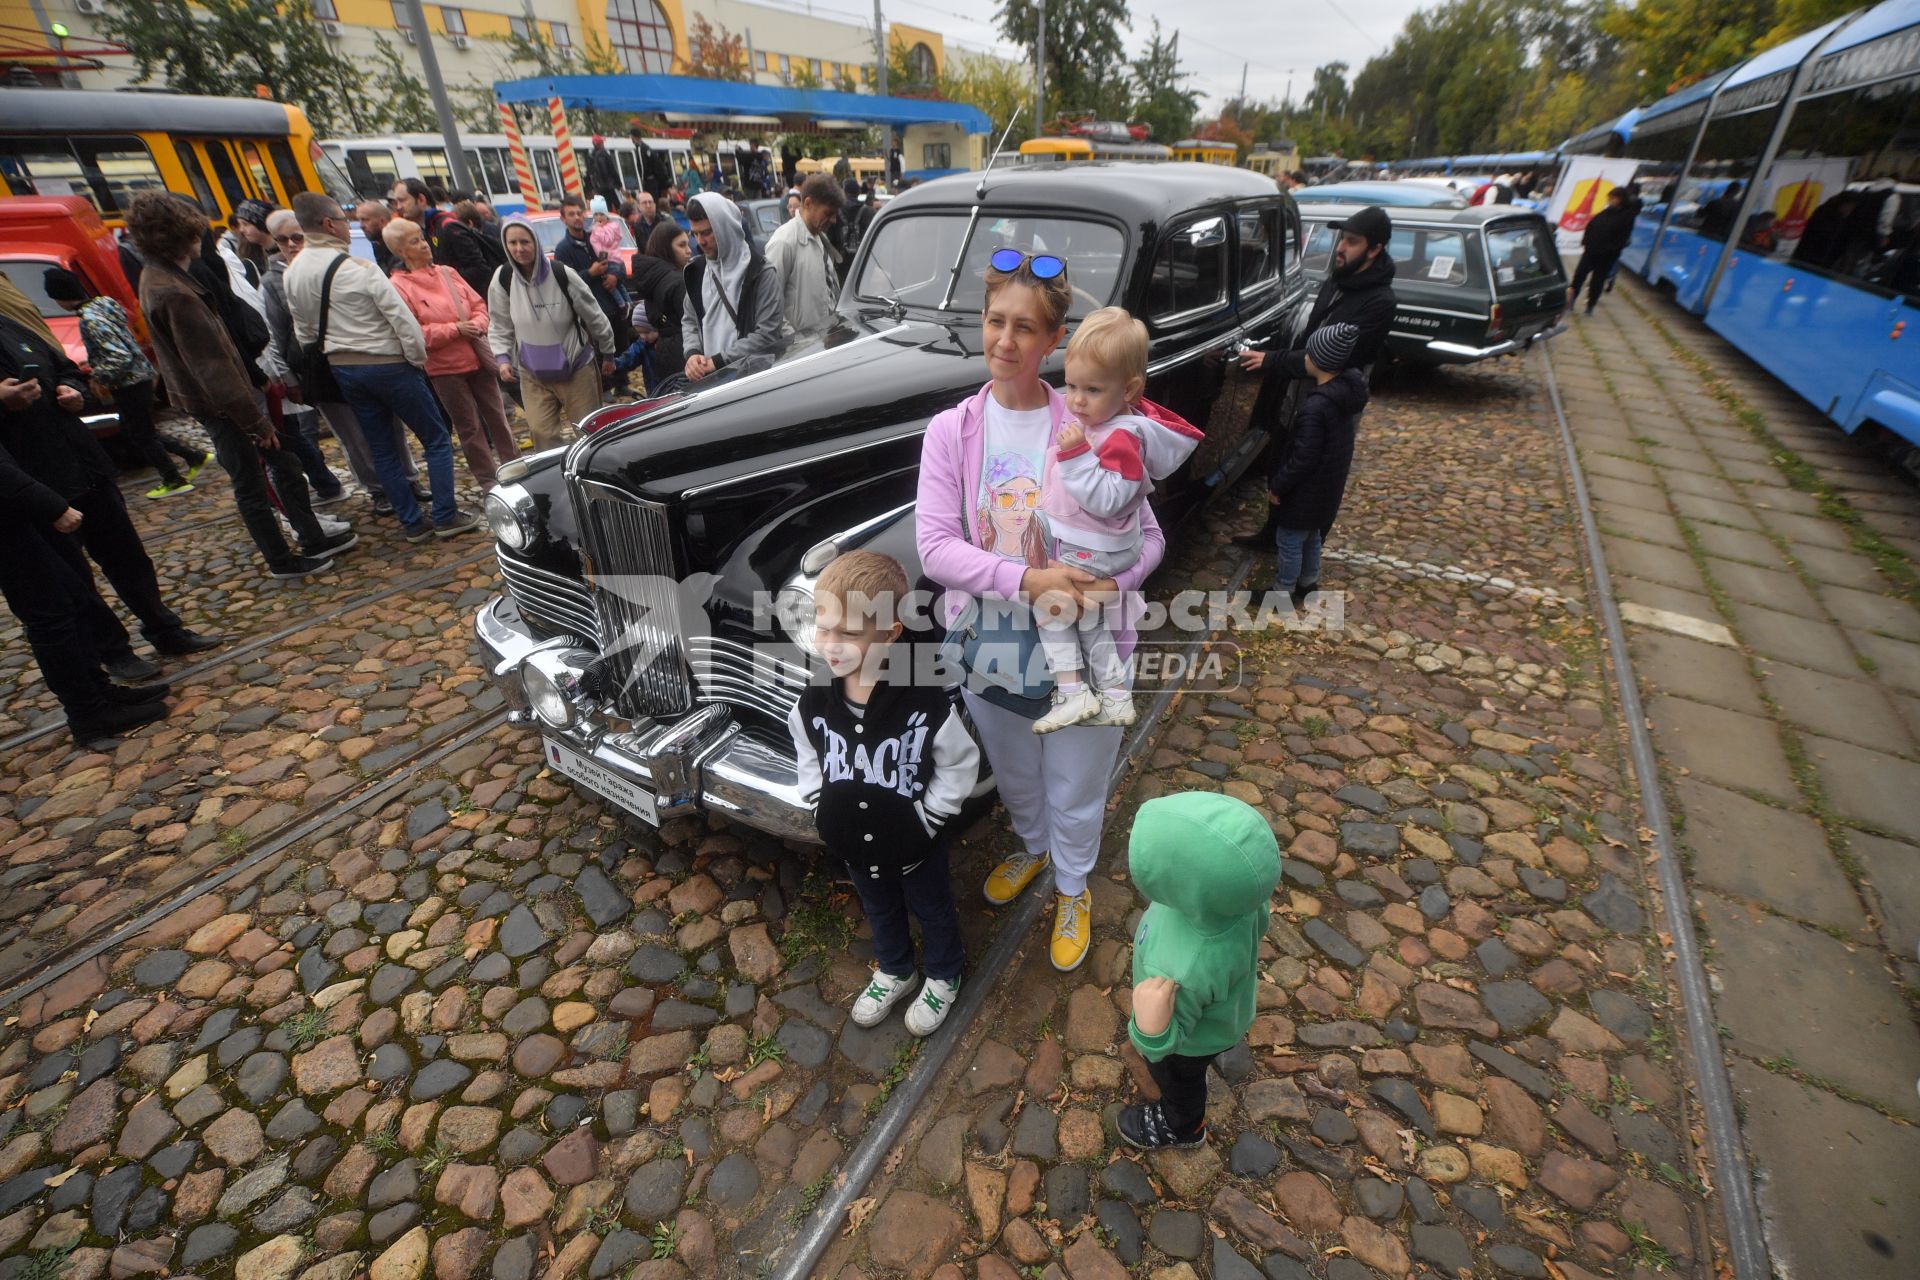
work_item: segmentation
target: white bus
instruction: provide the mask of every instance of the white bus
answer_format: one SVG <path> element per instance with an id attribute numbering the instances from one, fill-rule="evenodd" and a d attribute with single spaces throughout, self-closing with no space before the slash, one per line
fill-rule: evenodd
<path id="1" fill-rule="evenodd" d="M 357 193 L 364 198 L 383 199 L 396 179 L 415 178 L 445 189 L 457 198 L 442 137 L 437 134 L 402 134 L 323 140 L 320 147 L 345 170 Z M 525 211 L 525 203 L 514 173 L 506 135 L 472 134 L 460 138 L 473 179 L 487 192 L 490 204 L 501 214 Z M 631 137 L 607 137 L 606 146 L 619 167 L 622 190 L 642 190 L 642 163 L 666 163 L 676 184 L 692 162 L 690 144 L 686 139 L 646 139 L 644 158 Z M 523 141 L 544 208 L 556 209 L 562 195 L 555 140 L 549 136 L 523 135 Z M 575 150 L 583 181 L 590 137 L 575 137 Z"/>

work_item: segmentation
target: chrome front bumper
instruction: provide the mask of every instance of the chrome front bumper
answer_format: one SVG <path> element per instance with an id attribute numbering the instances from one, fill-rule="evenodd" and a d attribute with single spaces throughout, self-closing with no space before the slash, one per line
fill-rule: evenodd
<path id="1" fill-rule="evenodd" d="M 1443 363 L 1458 363 L 1473 362 L 1528 351 L 1534 343 L 1557 336 L 1567 330 L 1567 322 L 1563 319 L 1549 327 L 1520 340 L 1509 340 L 1484 347 L 1475 347 L 1463 344 L 1440 341 L 1428 342 L 1426 351 Z"/>
<path id="2" fill-rule="evenodd" d="M 510 596 L 497 595 L 480 609 L 475 622 L 476 636 L 493 678 L 508 704 L 510 722 L 529 726 L 653 795 L 656 813 L 639 815 L 657 822 L 708 811 L 780 837 L 818 843 L 811 811 L 799 798 L 796 763 L 790 749 L 777 748 L 744 734 L 729 708 L 709 703 L 672 722 L 616 718 L 599 702 L 578 693 L 566 695 L 573 717 L 564 729 L 543 721 L 531 709 L 522 668 L 534 654 L 574 646 L 573 642 L 542 640 L 531 633 Z"/>

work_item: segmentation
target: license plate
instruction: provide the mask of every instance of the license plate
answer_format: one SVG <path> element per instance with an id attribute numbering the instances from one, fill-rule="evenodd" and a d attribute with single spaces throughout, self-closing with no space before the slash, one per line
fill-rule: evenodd
<path id="1" fill-rule="evenodd" d="M 595 761 L 554 740 L 543 738 L 546 759 L 549 766 L 575 782 L 616 803 L 652 824 L 658 825 L 655 796 L 644 787 L 616 773 Z"/>

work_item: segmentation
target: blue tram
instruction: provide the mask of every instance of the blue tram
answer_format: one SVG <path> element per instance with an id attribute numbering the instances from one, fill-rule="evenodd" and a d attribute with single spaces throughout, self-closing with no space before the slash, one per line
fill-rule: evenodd
<path id="1" fill-rule="evenodd" d="M 1641 203 L 1632 245 L 1622 259 L 1849 432 L 1878 427 L 1920 448 L 1920 0 L 1890 0 L 1819 27 L 1640 110 L 1569 141 L 1563 155 L 1601 154 L 1639 161 L 1634 181 Z"/>

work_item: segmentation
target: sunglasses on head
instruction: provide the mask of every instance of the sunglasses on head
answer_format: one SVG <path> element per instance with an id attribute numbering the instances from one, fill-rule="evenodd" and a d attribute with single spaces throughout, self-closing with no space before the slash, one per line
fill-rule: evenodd
<path id="1" fill-rule="evenodd" d="M 989 261 L 993 270 L 1006 274 L 1014 273 L 1025 267 L 1033 278 L 1040 280 L 1051 280 L 1062 275 L 1066 269 L 1066 263 L 1059 257 L 1051 255 L 1030 255 L 1016 249 L 1004 248 L 992 252 Z"/>

